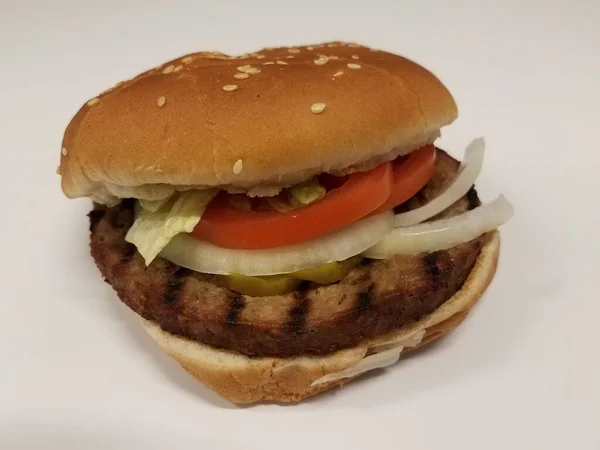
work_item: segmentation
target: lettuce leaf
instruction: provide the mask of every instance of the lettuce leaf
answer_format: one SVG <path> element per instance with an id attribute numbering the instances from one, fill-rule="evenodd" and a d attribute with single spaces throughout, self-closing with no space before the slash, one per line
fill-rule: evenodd
<path id="1" fill-rule="evenodd" d="M 279 212 L 285 213 L 308 205 L 324 197 L 327 192 L 325 187 L 321 186 L 317 178 L 312 179 L 291 187 L 287 190 L 274 197 L 267 197 L 267 202 L 271 208 Z"/>
<path id="2" fill-rule="evenodd" d="M 301 207 L 309 204 L 321 199 L 326 195 L 326 191 L 325 187 L 321 186 L 317 178 L 312 178 L 312 179 L 294 186 L 289 189 L 290 193 L 290 200 L 294 206 Z"/>
<path id="3" fill-rule="evenodd" d="M 155 211 L 147 210 L 142 208 L 124 239 L 135 245 L 140 253 L 144 258 L 146 265 L 150 264 L 167 244 L 179 233 L 190 233 L 198 223 L 208 204 L 218 193 L 218 189 L 202 190 L 193 190 L 180 193 L 176 198 Z"/>
<path id="4" fill-rule="evenodd" d="M 139 199 L 138 201 L 140 206 L 145 210 L 151 212 L 157 212 L 171 200 L 170 196 L 160 200 L 149 200 Z"/>

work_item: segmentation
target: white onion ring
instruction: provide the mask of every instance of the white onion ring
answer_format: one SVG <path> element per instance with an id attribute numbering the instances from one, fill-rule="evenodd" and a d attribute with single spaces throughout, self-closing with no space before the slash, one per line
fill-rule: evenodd
<path id="1" fill-rule="evenodd" d="M 356 364 L 338 372 L 328 374 L 314 381 L 310 386 L 315 386 L 321 384 L 336 381 L 341 379 L 352 378 L 369 371 L 380 368 L 384 368 L 397 362 L 403 350 L 404 346 L 397 346 L 384 351 L 375 353 L 365 357 Z"/>
<path id="2" fill-rule="evenodd" d="M 485 145 L 484 138 L 477 138 L 470 143 L 465 150 L 463 160 L 459 168 L 456 179 L 452 183 L 443 193 L 422 207 L 403 213 L 396 215 L 394 221 L 394 227 L 411 226 L 422 222 L 434 216 L 448 208 L 466 194 L 470 190 L 481 171 L 483 160 Z"/>
<path id="3" fill-rule="evenodd" d="M 371 247 L 389 233 L 393 227 L 393 213 L 390 211 L 358 221 L 340 230 L 310 241 L 278 248 L 261 250 L 243 250 L 222 248 L 195 238 L 187 234 L 179 234 L 162 250 L 161 256 L 178 265 L 199 272 L 215 274 L 227 274 L 236 273 L 252 276 L 274 275 L 312 268 L 335 261 L 341 261 L 361 253 Z"/>
<path id="4" fill-rule="evenodd" d="M 457 216 L 407 227 L 396 228 L 379 242 L 365 252 L 364 256 L 375 259 L 387 259 L 399 254 L 415 254 L 446 249 L 474 239 L 483 234 L 494 229 L 508 221 L 513 214 L 513 209 L 509 202 L 501 195 L 493 202 L 476 208 Z"/>

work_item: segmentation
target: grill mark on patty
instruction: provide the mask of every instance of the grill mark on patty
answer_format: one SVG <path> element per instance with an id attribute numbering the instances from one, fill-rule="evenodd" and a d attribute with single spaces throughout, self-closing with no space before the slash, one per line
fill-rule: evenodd
<path id="1" fill-rule="evenodd" d="M 423 256 L 423 261 L 424 269 L 428 276 L 428 282 L 430 287 L 435 290 L 445 288 L 447 284 L 445 278 L 448 265 L 453 263 L 449 260 L 450 258 L 448 252 L 445 250 L 440 250 Z"/>
<path id="2" fill-rule="evenodd" d="M 374 292 L 374 284 L 370 283 L 365 290 L 358 293 L 357 297 L 357 301 L 355 309 L 356 312 L 360 312 L 365 310 L 371 307 L 372 303 L 372 299 Z"/>
<path id="3" fill-rule="evenodd" d="M 306 327 L 307 316 L 310 305 L 310 300 L 305 291 L 298 291 L 294 293 L 294 304 L 288 313 L 288 320 L 284 326 L 285 331 L 295 333 L 302 331 Z"/>
<path id="4" fill-rule="evenodd" d="M 440 257 L 440 252 L 432 252 L 434 253 L 425 254 L 423 257 L 423 261 L 426 273 L 431 277 L 436 278 L 439 276 L 440 272 L 439 267 L 438 269 L 437 263 Z"/>
<path id="5" fill-rule="evenodd" d="M 165 288 L 163 298 L 163 302 L 171 307 L 177 307 L 179 302 L 179 297 L 182 290 L 186 281 L 188 276 L 191 274 L 191 270 L 181 267 L 180 266 L 167 280 L 165 284 Z"/>
<path id="6" fill-rule="evenodd" d="M 234 325 L 238 323 L 239 315 L 241 311 L 246 305 L 243 295 L 233 291 L 230 291 L 229 298 L 229 308 L 228 312 L 226 316 L 225 322 L 230 325 Z"/>
<path id="7" fill-rule="evenodd" d="M 438 264 L 442 252 L 440 251 L 429 253 L 430 254 L 425 254 L 422 259 L 425 272 L 428 276 L 428 284 L 434 289 L 440 286 L 440 282 L 442 281 L 440 267 L 439 269 Z"/>
<path id="8" fill-rule="evenodd" d="M 90 226 L 89 228 L 90 232 L 94 232 L 97 225 L 100 220 L 104 217 L 106 213 L 106 209 L 94 209 L 88 213 L 88 215 L 90 222 Z"/>
<path id="9" fill-rule="evenodd" d="M 468 207 L 466 208 L 469 210 L 475 209 L 477 207 L 481 204 L 474 186 L 472 186 L 466 195 L 468 203 Z"/>

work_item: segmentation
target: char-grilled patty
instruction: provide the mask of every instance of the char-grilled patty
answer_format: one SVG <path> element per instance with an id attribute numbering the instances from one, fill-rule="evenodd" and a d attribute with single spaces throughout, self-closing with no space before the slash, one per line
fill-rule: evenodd
<path id="1" fill-rule="evenodd" d="M 459 290 L 473 266 L 483 244 L 483 237 L 447 250 L 413 256 L 397 256 L 388 260 L 366 260 L 338 283 L 322 286 L 308 283 L 293 293 L 267 297 L 250 297 L 229 290 L 214 283 L 214 276 L 192 272 L 158 257 L 148 268 L 133 245 L 123 240 L 133 221 L 133 201 L 125 201 L 111 209 L 98 207 L 91 212 L 91 252 L 106 281 L 113 286 L 122 301 L 143 317 L 157 322 L 164 330 L 217 347 L 235 351 L 251 356 L 268 356 L 285 357 L 301 354 L 323 354 L 355 345 L 362 340 L 406 325 L 433 311 Z M 412 199 L 402 206 L 403 210 L 417 208 L 440 194 L 453 179 L 459 164 L 440 149 L 437 155 L 436 169 L 432 180 Z M 473 208 L 480 203 L 475 190 L 471 189 L 469 193 L 436 218 L 453 216 Z"/>

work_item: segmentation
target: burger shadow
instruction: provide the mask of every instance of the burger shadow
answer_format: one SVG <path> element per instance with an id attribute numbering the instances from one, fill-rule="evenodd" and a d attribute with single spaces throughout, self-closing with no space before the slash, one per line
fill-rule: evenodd
<path id="1" fill-rule="evenodd" d="M 122 325 L 125 332 L 130 336 L 136 347 L 142 349 L 143 352 L 151 358 L 153 365 L 158 369 L 165 379 L 172 383 L 177 389 L 181 389 L 195 396 L 200 400 L 208 403 L 214 406 L 226 409 L 237 409 L 237 406 L 225 400 L 187 373 L 179 364 L 160 349 L 143 329 L 138 316 L 127 308 L 124 304 L 115 301 L 115 296 L 111 290 L 110 297 L 106 301 L 108 313 Z"/>
<path id="2" fill-rule="evenodd" d="M 0 424 L 0 448 L 4 450 L 59 449 L 136 449 L 173 448 L 173 438 L 164 432 L 132 427 L 124 428 L 110 422 L 86 423 L 83 427 L 81 422 L 68 417 L 59 422 L 50 418 L 45 420 L 33 419 L 27 416 L 16 423 Z M 202 448 L 216 449 L 221 448 L 231 448 L 226 436 L 215 439 L 204 435 L 198 435 L 195 443 Z"/>

